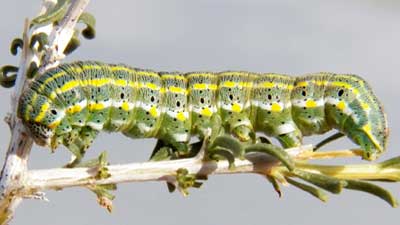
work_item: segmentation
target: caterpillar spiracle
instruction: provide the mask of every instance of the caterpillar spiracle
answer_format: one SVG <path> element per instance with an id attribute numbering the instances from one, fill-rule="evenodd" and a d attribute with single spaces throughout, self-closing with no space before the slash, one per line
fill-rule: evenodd
<path id="1" fill-rule="evenodd" d="M 20 98 L 18 110 L 18 115 L 37 144 L 48 146 L 53 149 L 62 144 L 73 152 L 81 148 L 88 148 L 99 131 L 120 132 L 129 137 L 136 138 L 156 138 L 178 149 L 189 144 L 191 136 L 205 137 L 207 129 L 221 129 L 242 141 L 250 141 L 254 132 L 261 132 L 268 136 L 276 138 L 283 147 L 292 147 L 301 145 L 303 136 L 322 134 L 332 129 L 336 129 L 362 148 L 365 159 L 374 159 L 385 150 L 388 136 L 388 128 L 385 115 L 381 105 L 368 84 L 359 76 L 327 73 L 318 73 L 297 77 L 269 73 L 263 74 L 229 71 L 217 73 L 203 72 L 180 73 L 176 72 L 159 72 L 134 68 L 120 64 L 108 64 L 92 61 L 79 61 L 58 66 L 35 78 Z"/>

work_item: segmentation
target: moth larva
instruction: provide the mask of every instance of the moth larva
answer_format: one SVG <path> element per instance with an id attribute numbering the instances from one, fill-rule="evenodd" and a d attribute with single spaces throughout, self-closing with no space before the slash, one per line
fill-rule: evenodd
<path id="1" fill-rule="evenodd" d="M 332 129 L 336 129 L 347 136 L 364 150 L 364 159 L 374 159 L 385 150 L 388 133 L 386 117 L 379 102 L 367 83 L 358 76 L 323 73 L 312 74 L 300 77 L 293 77 L 276 74 L 261 74 L 229 71 L 218 73 L 204 72 L 182 73 L 161 73 L 133 68 L 124 65 L 106 64 L 98 62 L 86 61 L 61 65 L 35 78 L 19 102 L 18 115 L 30 132 L 36 143 L 54 148 L 62 143 L 73 152 L 80 148 L 87 148 L 99 131 L 118 132 L 133 138 L 156 138 L 183 152 L 191 137 L 197 135 L 204 137 L 207 128 L 221 129 L 243 141 L 249 141 L 253 133 L 259 131 L 278 139 L 283 147 L 293 147 L 302 144 L 302 136 L 324 133 Z"/>

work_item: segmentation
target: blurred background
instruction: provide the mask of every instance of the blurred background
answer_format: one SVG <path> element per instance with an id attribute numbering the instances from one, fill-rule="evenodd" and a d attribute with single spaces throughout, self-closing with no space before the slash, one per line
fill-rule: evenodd
<path id="1" fill-rule="evenodd" d="M 400 108 L 399 104 L 400 90 L 399 66 L 400 38 L 400 1 L 378 0 L 297 1 L 281 0 L 162 0 L 98 1 L 92 0 L 87 10 L 97 17 L 97 38 L 91 41 L 83 40 L 80 48 L 65 60 L 69 61 L 90 59 L 116 63 L 125 63 L 131 66 L 165 71 L 226 70 L 245 70 L 257 72 L 272 72 L 296 75 L 322 71 L 359 74 L 367 80 L 383 103 L 388 115 L 391 132 L 388 150 L 378 161 L 400 155 Z M 141 183 L 119 184 L 114 203 L 114 211 L 111 215 L 97 205 L 95 195 L 82 188 L 65 189 L 61 192 L 47 191 L 48 203 L 31 200 L 24 201 L 18 209 L 12 224 L 68 225 L 113 224 L 158 224 L 169 225 L 184 224 L 201 225 L 224 224 L 228 225 L 247 224 L 336 224 L 393 224 L 399 219 L 400 209 L 393 209 L 383 201 L 371 195 L 345 190 L 341 195 L 331 195 L 329 203 L 323 203 L 293 187 L 283 187 L 283 198 L 279 199 L 269 183 L 262 176 L 252 175 L 211 176 L 200 190 L 193 190 L 186 199 L 178 193 L 169 194 L 164 183 Z M 9 45 L 12 39 L 21 36 L 24 18 L 36 16 L 42 1 L 13 0 L 0 2 L 0 64 L 18 64 L 18 58 L 9 55 Z M 102 133 L 91 148 L 87 158 L 93 158 L 104 150 L 108 150 L 111 164 L 146 161 L 155 143 L 154 140 L 133 140 L 118 134 L 106 134 Z M 70 153 L 62 147 L 52 155 L 47 149 L 34 146 L 29 162 L 30 169 L 59 167 L 69 161 Z M 10 135 L 8 127 L 4 122 L 0 122 L 0 162 L 2 166 Z M 0 89 L 1 102 L 0 117 L 4 118 L 9 109 L 10 90 Z M 341 149 L 353 146 L 347 139 L 328 145 L 328 149 Z M 400 198 L 400 183 L 384 185 Z M 360 160 L 341 160 L 327 163 L 356 163 Z M 305 140 L 309 143 L 315 143 L 320 137 Z"/>

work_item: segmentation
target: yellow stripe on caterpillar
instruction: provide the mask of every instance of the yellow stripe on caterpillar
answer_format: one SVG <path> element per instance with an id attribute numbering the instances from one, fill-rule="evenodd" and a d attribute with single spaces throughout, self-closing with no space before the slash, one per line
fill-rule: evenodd
<path id="1" fill-rule="evenodd" d="M 35 117 L 34 121 L 37 122 L 41 122 L 44 117 L 45 117 L 46 113 L 50 106 L 49 102 L 45 102 L 41 107 L 39 114 Z"/>

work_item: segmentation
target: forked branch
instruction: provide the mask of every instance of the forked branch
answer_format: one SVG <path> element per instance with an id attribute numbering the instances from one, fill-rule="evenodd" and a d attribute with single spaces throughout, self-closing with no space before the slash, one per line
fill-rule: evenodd
<path id="1" fill-rule="evenodd" d="M 56 64 L 63 57 L 60 53 L 62 53 L 71 39 L 74 29 L 79 17 L 90 0 L 72 0 L 68 10 L 61 22 L 59 26 L 55 26 L 51 23 L 43 25 L 38 25 L 29 30 L 30 23 L 26 20 L 23 37 L 23 50 L 22 52 L 14 90 L 11 97 L 11 113 L 9 119 L 9 123 L 12 130 L 11 138 L 4 165 L 1 173 L 0 186 L 0 224 L 6 224 L 11 219 L 15 209 L 21 201 L 21 196 L 17 194 L 17 190 L 21 188 L 22 182 L 25 178 L 27 171 L 27 162 L 33 141 L 27 134 L 21 122 L 16 115 L 18 99 L 25 89 L 28 82 L 28 78 L 27 74 L 33 62 L 46 69 Z M 45 58 L 42 62 L 40 55 L 32 48 L 30 48 L 30 44 L 31 37 L 38 33 L 44 33 L 50 37 L 49 48 Z M 53 0 L 44 0 L 43 3 L 41 13 L 46 14 L 57 2 Z"/>

